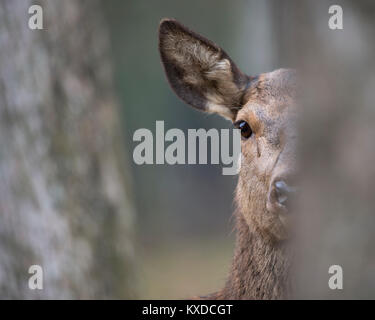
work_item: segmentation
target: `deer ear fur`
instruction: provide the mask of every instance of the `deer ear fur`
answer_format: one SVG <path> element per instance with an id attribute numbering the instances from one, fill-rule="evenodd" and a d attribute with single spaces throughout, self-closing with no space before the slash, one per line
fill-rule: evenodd
<path id="1" fill-rule="evenodd" d="M 161 57 L 168 80 L 171 86 L 178 96 L 187 103 L 200 110 L 212 113 L 217 113 L 230 120 L 234 120 L 236 113 L 242 105 L 242 96 L 249 82 L 249 77 L 242 73 L 222 49 L 210 41 L 190 30 L 175 20 L 165 19 L 161 21 L 159 29 L 159 49 Z"/>

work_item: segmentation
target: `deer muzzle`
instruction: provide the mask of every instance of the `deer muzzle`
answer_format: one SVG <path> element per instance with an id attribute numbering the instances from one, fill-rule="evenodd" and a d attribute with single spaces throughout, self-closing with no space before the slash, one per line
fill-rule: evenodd
<path id="1" fill-rule="evenodd" d="M 285 178 L 277 178 L 273 180 L 271 185 L 268 197 L 267 210 L 275 212 L 288 213 L 290 209 L 290 203 L 293 197 L 297 190 L 296 187 L 292 186 Z"/>

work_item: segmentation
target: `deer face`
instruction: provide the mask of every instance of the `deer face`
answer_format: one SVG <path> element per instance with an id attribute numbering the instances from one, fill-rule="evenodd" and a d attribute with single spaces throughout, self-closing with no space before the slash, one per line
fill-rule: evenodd
<path id="1" fill-rule="evenodd" d="M 295 158 L 296 150 L 295 108 L 294 95 L 294 71 L 281 69 L 273 72 L 262 74 L 253 80 L 244 97 L 245 105 L 236 113 L 235 126 L 241 129 L 242 139 L 241 169 L 239 175 L 239 180 L 236 192 L 237 205 L 247 222 L 279 239 L 286 239 L 289 222 L 288 205 L 291 195 L 294 191 L 292 179 L 295 173 L 296 162 Z"/>
<path id="2" fill-rule="evenodd" d="M 235 127 L 241 130 L 242 142 L 241 166 L 236 194 L 237 207 L 250 227 L 254 227 L 277 240 L 286 239 L 288 232 L 288 198 L 293 189 L 290 182 L 295 166 L 295 134 L 294 123 L 295 115 L 294 88 L 294 71 L 283 69 L 253 77 L 248 76 L 241 72 L 226 53 L 212 42 L 193 32 L 174 20 L 162 20 L 159 30 L 159 50 L 169 83 L 179 97 L 193 107 L 205 112 L 216 113 L 232 121 Z"/>

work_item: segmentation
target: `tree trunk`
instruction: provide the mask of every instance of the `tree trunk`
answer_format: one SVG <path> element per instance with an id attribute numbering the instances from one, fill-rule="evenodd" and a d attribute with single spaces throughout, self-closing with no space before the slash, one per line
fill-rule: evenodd
<path id="1" fill-rule="evenodd" d="M 132 296 L 132 228 L 133 209 L 126 180 L 126 165 L 118 120 L 118 112 L 112 89 L 112 76 L 108 56 L 107 37 L 97 1 L 91 0 L 38 1 L 43 8 L 44 30 L 31 30 L 28 26 L 28 8 L 35 3 L 28 0 L 18 1 L 7 0 L 0 2 L 0 220 L 0 298 L 34 299 L 39 298 L 127 298 Z M 30 275 L 28 271 L 31 265 L 40 265 L 43 269 L 43 290 L 31 290 L 28 285 Z"/>
<path id="2" fill-rule="evenodd" d="M 287 57 L 299 69 L 300 103 L 300 166 L 301 172 L 295 218 L 299 220 L 296 266 L 297 287 L 296 298 L 371 299 L 375 297 L 374 269 L 375 265 L 374 243 L 375 209 L 374 193 L 375 185 L 375 132 L 374 128 L 375 114 L 375 67 L 374 63 L 375 49 L 373 38 L 375 5 L 373 1 L 362 1 L 354 2 L 341 0 L 333 3 L 340 5 L 343 11 L 343 29 L 330 29 L 328 22 L 332 15 L 328 11 L 333 2 L 327 0 L 321 1 L 303 1 L 291 0 L 284 6 L 285 14 L 281 16 L 280 34 L 284 35 L 283 58 Z M 332 286 L 331 281 L 338 273 L 330 271 L 332 266 L 342 267 L 342 289 Z"/>

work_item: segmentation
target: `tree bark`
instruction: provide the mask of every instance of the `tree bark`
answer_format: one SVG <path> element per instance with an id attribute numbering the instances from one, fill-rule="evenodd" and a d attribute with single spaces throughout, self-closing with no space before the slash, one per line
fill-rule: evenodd
<path id="1" fill-rule="evenodd" d="M 373 39 L 375 5 L 373 1 L 363 1 L 353 2 L 340 0 L 334 3 L 342 6 L 343 14 L 343 30 L 330 29 L 328 22 L 332 15 L 327 12 L 333 2 L 327 1 L 301 1 L 293 0 L 287 2 L 286 12 L 279 28 L 281 34 L 286 36 L 279 41 L 285 41 L 283 56 L 294 62 L 299 72 L 300 101 L 299 138 L 300 177 L 298 182 L 300 192 L 296 198 L 296 220 L 298 220 L 296 269 L 294 273 L 297 279 L 296 298 L 311 299 L 373 299 L 375 295 L 374 269 L 375 263 L 374 244 L 375 208 L 374 194 L 375 184 L 375 133 L 374 126 L 375 116 L 374 101 L 375 67 L 373 59 L 375 55 L 375 47 Z M 329 282 L 337 274 L 330 271 L 331 266 L 338 266 L 342 268 L 343 289 L 332 287 Z"/>
<path id="2" fill-rule="evenodd" d="M 28 0 L 18 1 L 7 0 L 0 3 L 0 215 L 0 298 L 34 299 L 39 298 L 127 298 L 133 296 L 132 283 L 132 229 L 133 209 L 126 175 L 127 169 L 119 125 L 117 105 L 113 92 L 106 33 L 97 1 L 91 0 L 38 1 L 43 8 L 44 30 L 31 30 L 28 26 L 28 8 L 35 3 Z M 43 268 L 43 290 L 29 290 L 29 266 L 36 264 Z"/>

